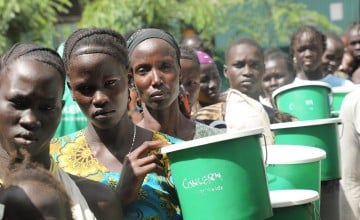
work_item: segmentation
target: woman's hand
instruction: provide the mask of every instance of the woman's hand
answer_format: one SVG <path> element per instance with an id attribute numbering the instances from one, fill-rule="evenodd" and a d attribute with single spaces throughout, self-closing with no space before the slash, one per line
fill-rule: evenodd
<path id="1" fill-rule="evenodd" d="M 162 147 L 163 147 L 169 144 L 163 141 L 146 141 L 141 145 L 127 155 L 124 160 L 121 175 L 120 181 L 116 189 L 122 203 L 123 207 L 124 207 L 132 202 L 136 199 L 142 184 L 145 177 L 148 173 L 155 172 L 160 175 L 165 175 L 164 165 L 161 162 L 162 154 L 153 154 L 149 151 L 155 151 Z"/>

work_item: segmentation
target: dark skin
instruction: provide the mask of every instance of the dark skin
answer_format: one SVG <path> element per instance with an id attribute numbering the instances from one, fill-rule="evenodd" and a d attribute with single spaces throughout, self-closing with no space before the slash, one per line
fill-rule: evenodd
<path id="1" fill-rule="evenodd" d="M 153 135 L 150 131 L 137 127 L 133 150 L 131 148 L 134 135 L 134 125 L 128 116 L 127 109 L 128 97 L 129 93 L 128 89 L 128 72 L 124 64 L 109 55 L 99 53 L 76 55 L 77 52 L 87 48 L 83 47 L 79 47 L 72 55 L 69 66 L 69 85 L 74 99 L 79 105 L 84 114 L 87 116 L 89 123 L 85 131 L 85 137 L 95 158 L 112 172 L 121 172 L 122 178 L 117 190 L 123 206 L 125 206 L 135 200 L 142 183 L 146 175 L 151 172 L 155 172 L 159 174 L 164 174 L 164 170 L 159 158 L 153 154 L 149 155 L 150 150 L 157 149 L 165 144 L 159 141 L 150 141 Z"/>
<path id="2" fill-rule="evenodd" d="M 265 73 L 263 77 L 262 85 L 265 95 L 271 99 L 273 91 L 280 87 L 290 83 L 294 79 L 295 75 L 295 73 L 290 71 L 287 65 L 286 60 L 284 59 L 278 58 L 280 59 L 275 59 L 267 60 L 265 63 Z"/>
<path id="3" fill-rule="evenodd" d="M 321 61 L 322 55 L 324 51 L 323 44 L 320 37 L 316 37 L 314 33 L 303 32 L 296 39 L 294 44 L 292 50 L 296 59 L 296 63 L 298 71 L 296 76 L 304 80 L 319 80 L 323 78 L 324 74 L 321 65 Z"/>
<path id="4" fill-rule="evenodd" d="M 359 27 L 360 25 L 358 25 L 356 26 L 350 30 L 349 31 L 347 36 L 348 40 L 347 50 L 354 58 L 355 62 L 359 68 L 360 64 L 360 29 Z"/>
<path id="5" fill-rule="evenodd" d="M 255 46 L 247 44 L 238 44 L 230 48 L 227 54 L 226 66 L 224 64 L 224 72 L 225 76 L 229 79 L 230 83 L 230 87 L 239 91 L 243 93 L 256 100 L 259 100 L 259 96 L 261 91 L 261 87 L 262 79 L 264 72 L 264 59 L 261 50 Z"/>
<path id="6" fill-rule="evenodd" d="M 200 90 L 198 100 L 201 106 L 206 106 L 218 103 L 221 90 L 221 80 L 219 72 L 215 64 L 211 63 L 212 64 L 200 64 Z"/>
<path id="7" fill-rule="evenodd" d="M 200 87 L 200 65 L 189 59 L 180 59 L 181 71 L 181 81 L 187 96 L 188 96 L 190 107 L 192 107 L 197 101 L 199 95 Z"/>
<path id="8" fill-rule="evenodd" d="M 324 71 L 328 73 L 333 73 L 338 70 L 338 69 L 341 64 L 344 52 L 344 48 L 342 44 L 342 42 L 334 40 L 333 38 L 327 37 L 326 42 L 326 49 L 323 54 L 322 59 L 322 63 Z"/>
<path id="9" fill-rule="evenodd" d="M 130 58 L 130 63 L 135 85 L 139 92 L 140 97 L 143 103 L 144 113 L 144 119 L 137 124 L 140 126 L 152 130 L 159 131 L 184 140 L 192 140 L 195 134 L 195 122 L 185 117 L 181 112 L 179 108 L 178 97 L 179 92 L 180 68 L 179 62 L 176 57 L 176 50 L 168 43 L 161 39 L 151 38 L 142 42 L 135 47 Z"/>
<path id="10" fill-rule="evenodd" d="M 1 151 L 1 158 L 8 158 L 8 154 L 14 154 L 20 157 L 19 149 L 23 148 L 29 152 L 32 161 L 39 163 L 47 169 L 50 169 L 50 157 L 49 155 L 50 141 L 54 134 L 60 119 L 63 105 L 62 97 L 63 89 L 63 80 L 57 70 L 49 65 L 41 62 L 26 59 L 15 61 L 7 66 L 6 72 L 1 73 L 0 80 L 0 117 L 2 122 L 0 126 L 1 140 L 1 147 L 6 151 Z M 110 198 L 106 200 L 94 199 L 88 202 L 90 207 L 99 207 L 93 212 L 98 219 L 122 219 L 122 214 L 119 209 L 115 206 L 116 201 L 113 202 L 111 194 L 107 194 Z M 101 187 L 92 188 L 91 194 L 96 194 L 92 197 L 95 198 L 99 191 L 107 192 L 102 185 Z M 106 218 L 108 212 L 115 213 L 114 218 Z M 99 206 L 102 202 L 107 203 L 106 207 Z M 90 195 L 84 194 L 83 196 L 86 198 Z"/>

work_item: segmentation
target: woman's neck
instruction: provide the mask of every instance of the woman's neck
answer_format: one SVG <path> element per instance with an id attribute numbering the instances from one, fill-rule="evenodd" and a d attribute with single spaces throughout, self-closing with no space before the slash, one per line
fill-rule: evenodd
<path id="1" fill-rule="evenodd" d="M 45 169 L 49 170 L 51 166 L 50 156 L 49 152 L 49 148 L 47 151 L 43 151 L 43 152 L 36 156 L 31 158 L 32 161 L 40 164 L 45 167 Z"/>
<path id="2" fill-rule="evenodd" d="M 323 72 L 322 72 L 321 68 L 317 68 L 316 70 L 308 71 L 304 72 L 306 71 L 300 71 L 297 73 L 297 77 L 301 78 L 299 79 L 308 80 L 321 80 L 324 76 Z"/>
<path id="3" fill-rule="evenodd" d="M 121 119 L 118 124 L 113 127 L 105 129 L 101 129 L 96 127 L 90 123 L 89 124 L 85 129 L 85 135 L 86 139 L 90 146 L 97 145 L 103 145 L 107 147 L 110 151 L 113 147 L 115 149 L 114 150 L 119 148 L 119 143 L 121 147 L 124 143 L 128 143 L 131 138 L 132 140 L 132 138 L 134 131 L 133 132 L 134 125 L 128 117 L 126 116 Z"/>
<path id="4" fill-rule="evenodd" d="M 144 113 L 144 117 L 142 121 L 140 121 L 138 125 L 142 127 L 147 129 L 161 132 L 172 136 L 178 138 L 185 140 L 189 140 L 192 139 L 195 133 L 195 122 L 185 117 L 180 110 L 179 105 L 177 100 L 167 108 L 162 110 L 158 110 L 152 109 L 147 106 L 143 105 Z"/>

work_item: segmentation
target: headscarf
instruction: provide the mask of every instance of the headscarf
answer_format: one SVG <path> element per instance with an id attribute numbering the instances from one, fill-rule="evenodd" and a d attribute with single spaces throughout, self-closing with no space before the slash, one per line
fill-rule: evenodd
<path id="1" fill-rule="evenodd" d="M 214 62 L 210 55 L 202 51 L 196 51 L 196 54 L 201 65 L 202 64 L 210 64 L 214 63 Z"/>
<path id="2" fill-rule="evenodd" d="M 180 51 L 177 43 L 174 37 L 169 33 L 163 30 L 154 28 L 143 28 L 145 29 L 140 29 L 131 35 L 127 41 L 127 45 L 129 57 L 130 57 L 136 46 L 140 44 L 142 42 L 148 39 L 155 38 L 161 39 L 167 42 L 168 43 L 175 49 L 176 53 L 177 60 L 180 64 Z"/>

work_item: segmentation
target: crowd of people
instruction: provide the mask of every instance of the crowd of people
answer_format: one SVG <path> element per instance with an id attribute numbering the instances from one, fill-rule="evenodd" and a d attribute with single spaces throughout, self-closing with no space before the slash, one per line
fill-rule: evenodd
<path id="1" fill-rule="evenodd" d="M 213 57 L 213 53 L 202 41 L 198 35 L 188 36 L 180 43 L 168 32 L 155 28 L 143 28 L 123 35 L 109 28 L 84 28 L 75 30 L 57 50 L 28 43 L 16 43 L 2 55 L 0 63 L 0 185 L 0 219 L 161 219 L 182 219 L 181 208 L 169 165 L 168 156 L 158 153 L 161 147 L 176 143 L 224 133 L 229 127 L 229 97 L 238 94 L 243 94 L 265 112 L 266 121 L 273 123 L 296 121 L 296 117 L 278 110 L 271 95 L 275 90 L 286 85 L 310 80 L 327 82 L 331 87 L 352 86 L 360 82 L 360 22 L 355 22 L 340 36 L 334 33 L 322 33 L 317 27 L 306 25 L 298 28 L 290 38 L 290 52 L 275 48 L 264 48 L 252 38 L 241 38 L 233 40 L 226 49 L 223 67 L 225 77 L 229 82 L 230 88 L 221 88 L 221 75 Z M 340 115 L 343 121 L 343 133 L 341 140 L 343 177 L 342 182 L 344 210 L 341 219 L 360 219 L 360 173 L 357 168 L 360 160 L 360 121 L 356 121 L 360 110 L 360 90 L 356 90 L 345 99 Z M 25 212 L 17 212 L 20 206 Z"/>

